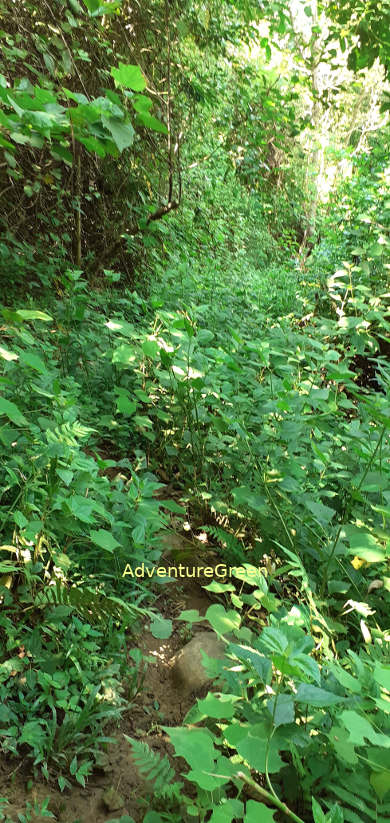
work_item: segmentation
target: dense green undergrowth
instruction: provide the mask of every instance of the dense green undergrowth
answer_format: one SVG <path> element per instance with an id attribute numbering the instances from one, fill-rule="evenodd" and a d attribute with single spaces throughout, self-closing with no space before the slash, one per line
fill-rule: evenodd
<path id="1" fill-rule="evenodd" d="M 163 727 L 181 761 L 180 776 L 168 757 L 128 738 L 143 782 L 139 813 L 144 821 L 382 823 L 390 816 L 390 331 L 389 292 L 390 177 L 386 152 L 388 130 L 374 87 L 376 75 L 356 76 L 348 98 L 345 65 L 348 32 L 328 28 L 346 23 L 331 3 L 323 33 L 317 19 L 317 3 L 304 5 L 302 32 L 281 4 L 222 3 L 215 18 L 196 4 L 155 1 L 138 8 L 95 0 L 58 2 L 58 26 L 48 5 L 23 0 L 16 21 L 0 0 L 1 31 L 9 66 L 0 76 L 3 207 L 1 212 L 0 275 L 4 285 L 0 317 L 0 749 L 12 773 L 26 762 L 32 778 L 56 784 L 66 797 L 76 781 L 83 786 L 99 764 L 124 712 L 142 689 L 145 666 L 137 641 L 142 625 L 164 641 L 173 628 L 156 610 L 156 591 L 145 579 L 122 577 L 128 564 L 149 569 L 159 561 L 163 533 L 180 527 L 181 518 L 235 569 L 226 581 L 216 578 L 207 587 L 215 602 L 207 609 L 208 626 L 225 642 L 225 661 L 206 661 L 215 690 L 196 702 L 180 727 Z M 371 8 L 363 13 L 362 67 L 387 54 L 382 27 Z M 341 154 L 350 172 L 334 184 L 326 205 L 320 205 L 313 181 Z M 50 815 L 47 806 L 28 802 L 19 823 Z M 349 69 L 358 60 L 352 11 Z M 195 610 L 180 614 L 188 628 L 200 620 Z M 329 63 L 329 85 L 315 73 Z M 165 482 L 175 486 L 174 501 L 164 491 Z M 11 822 L 0 798 L 0 819 Z M 258 36 L 268 13 L 267 35 Z"/>
<path id="2" fill-rule="evenodd" d="M 248 225 L 258 226 L 254 203 L 239 196 L 234 213 L 235 236 L 229 245 L 224 201 L 235 189 L 212 187 L 222 214 L 200 227 L 191 208 L 154 242 L 164 242 L 160 278 L 150 300 L 112 286 L 91 294 L 79 270 L 67 269 L 56 286 L 61 297 L 43 305 L 36 299 L 3 307 L 1 428 L 2 470 L 2 592 L 1 631 L 2 749 L 9 755 L 28 755 L 45 776 L 56 775 L 63 790 L 74 776 L 83 785 L 107 742 L 103 724 L 118 717 L 137 688 L 140 660 L 136 653 L 126 659 L 124 630 L 149 613 L 151 602 L 144 583 L 121 579 L 126 562 L 154 564 L 160 553 L 158 536 L 169 524 L 169 511 L 181 514 L 178 505 L 154 495 L 161 486 L 156 471 L 178 478 L 188 516 L 203 526 L 227 563 L 247 569 L 238 573 L 240 586 L 214 581 L 209 587 L 218 601 L 207 616 L 212 628 L 226 640 L 226 664 L 214 672 L 222 678 L 221 692 L 200 701 L 188 717 L 191 728 L 167 729 L 177 754 L 186 759 L 198 799 L 182 799 L 180 786 L 166 776 L 152 790 L 172 811 L 156 810 L 154 820 L 182 819 L 183 804 L 195 819 L 251 821 L 259 813 L 271 817 L 283 802 L 300 819 L 361 821 L 386 819 L 390 770 L 389 751 L 388 519 L 390 510 L 389 455 L 389 369 L 382 345 L 389 333 L 386 288 L 387 242 L 382 233 L 383 209 L 387 209 L 388 183 L 378 160 L 382 198 L 372 201 L 362 166 L 360 218 L 351 213 L 352 184 L 346 187 L 324 225 L 324 237 L 305 272 L 293 262 L 297 251 L 290 247 L 288 266 L 264 227 L 247 237 Z M 334 231 L 339 211 L 350 215 L 343 234 Z M 257 776 L 254 799 L 245 801 L 245 790 Z M 140 762 L 153 773 L 151 756 L 144 750 Z M 251 567 L 261 568 L 255 583 L 247 572 Z M 183 619 L 194 623 L 197 614 L 183 614 Z M 190 225 L 191 243 L 182 248 Z"/>

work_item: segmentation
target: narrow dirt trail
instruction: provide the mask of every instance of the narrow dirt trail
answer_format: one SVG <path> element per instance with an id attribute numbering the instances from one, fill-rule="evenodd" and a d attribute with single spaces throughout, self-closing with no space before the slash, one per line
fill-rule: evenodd
<path id="1" fill-rule="evenodd" d="M 130 746 L 124 735 L 143 741 L 161 755 L 174 753 L 161 726 L 179 726 L 200 692 L 184 691 L 172 675 L 172 661 L 178 651 L 186 645 L 193 635 L 207 627 L 207 622 L 195 624 L 192 635 L 184 623 L 176 619 L 182 610 L 194 609 L 203 617 L 213 601 L 201 584 L 211 580 L 183 578 L 165 584 L 156 601 L 156 607 L 164 617 L 173 620 L 173 632 L 167 640 L 156 639 L 147 628 L 129 642 L 128 649 L 138 646 L 147 660 L 145 675 L 139 693 L 122 716 L 119 727 L 108 729 L 106 733 L 116 739 L 116 744 L 109 744 L 102 758 L 102 765 L 89 779 L 85 788 L 77 785 L 61 794 L 55 782 L 48 784 L 32 778 L 30 765 L 23 760 L 12 770 L 9 760 L 0 759 L 0 794 L 8 798 L 7 814 L 13 819 L 25 808 L 26 802 L 41 802 L 50 795 L 49 809 L 58 823 L 105 823 L 129 814 L 137 823 L 141 823 L 148 806 L 141 804 L 144 786 L 132 759 Z M 159 565 L 179 565 L 181 549 L 191 565 L 204 565 L 204 554 L 199 543 L 177 535 L 164 535 L 165 550 Z M 50 818 L 33 815 L 28 823 L 42 823 Z M 174 561 L 170 558 L 171 550 L 175 555 Z M 28 789 L 28 784 L 32 779 L 32 788 Z"/>

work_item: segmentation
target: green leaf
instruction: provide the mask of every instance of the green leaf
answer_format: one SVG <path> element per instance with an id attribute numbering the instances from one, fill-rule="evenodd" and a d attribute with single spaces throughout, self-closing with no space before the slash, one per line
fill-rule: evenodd
<path id="1" fill-rule="evenodd" d="M 114 350 L 112 358 L 112 362 L 121 364 L 125 365 L 129 365 L 133 364 L 137 362 L 138 356 L 136 349 L 132 346 L 128 344 L 122 344 Z"/>
<path id="2" fill-rule="evenodd" d="M 16 315 L 20 318 L 24 320 L 41 320 L 45 322 L 50 322 L 54 319 L 48 314 L 39 310 L 31 310 L 21 309 L 16 311 Z"/>
<path id="3" fill-rule="evenodd" d="M 170 637 L 172 633 L 172 620 L 163 618 L 161 615 L 156 615 L 153 621 L 150 625 L 150 630 L 152 634 L 155 638 L 162 639 L 166 639 Z"/>
<path id="4" fill-rule="evenodd" d="M 209 607 L 206 613 L 206 618 L 217 633 L 224 634 L 229 633 L 240 627 L 241 621 L 239 614 L 233 610 L 226 611 L 222 604 L 214 604 Z"/>
<path id="5" fill-rule="evenodd" d="M 131 89 L 135 91 L 142 91 L 146 86 L 146 81 L 142 74 L 140 67 L 136 65 L 124 64 L 120 61 L 119 68 L 111 67 L 111 73 L 117 86 Z"/>
<path id="6" fill-rule="evenodd" d="M 102 4 L 101 0 L 84 0 L 84 3 L 91 15 L 98 11 Z"/>
<path id="7" fill-rule="evenodd" d="M 127 148 L 132 145 L 135 132 L 130 122 L 125 122 L 117 118 L 104 118 L 104 124 L 111 134 L 114 141 L 120 152 L 124 151 Z"/>
<path id="8" fill-rule="evenodd" d="M 366 740 L 369 740 L 373 745 L 385 748 L 390 748 L 390 736 L 376 732 L 367 718 L 363 714 L 359 714 L 353 710 L 346 710 L 342 712 L 340 719 L 349 733 L 349 738 L 350 742 L 356 745 L 362 746 L 366 745 Z"/>
<path id="9" fill-rule="evenodd" d="M 0 416 L 3 415 L 7 416 L 14 424 L 19 426 L 28 424 L 27 420 L 16 405 L 11 401 L 0 397 Z"/>
<path id="10" fill-rule="evenodd" d="M 303 703 L 317 707 L 324 707 L 344 702 L 345 698 L 321 688 L 308 684 L 301 684 L 298 688 L 295 697 L 296 702 Z"/>
<path id="11" fill-rule="evenodd" d="M 116 403 L 117 411 L 126 416 L 129 417 L 133 415 L 137 408 L 137 404 L 128 397 L 127 393 L 123 389 L 117 398 Z"/>
<path id="12" fill-rule="evenodd" d="M 198 610 L 191 609 L 189 610 L 183 610 L 180 614 L 177 619 L 182 620 L 191 624 L 194 623 L 203 621 L 204 618 L 200 615 Z"/>
<path id="13" fill-rule="evenodd" d="M 15 353 L 8 350 L 2 347 L 0 347 L 0 357 L 5 360 L 8 361 L 13 361 L 17 360 L 19 356 Z"/>
<path id="14" fill-rule="evenodd" d="M 66 500 L 66 505 L 72 515 L 85 523 L 95 523 L 95 518 L 91 515 L 94 508 L 94 502 L 90 499 L 76 494 Z"/>
<path id="15" fill-rule="evenodd" d="M 376 660 L 373 674 L 374 678 L 379 685 L 384 688 L 390 693 L 390 664 L 382 664 L 377 661 Z"/>
<path id="16" fill-rule="evenodd" d="M 42 374 L 47 374 L 48 371 L 46 366 L 42 359 L 37 355 L 32 352 L 28 351 L 26 352 L 21 352 L 20 357 L 20 361 L 24 364 L 37 371 Z"/>
<path id="17" fill-rule="evenodd" d="M 349 538 L 350 542 L 350 546 L 349 553 L 354 555 L 370 563 L 381 562 L 386 559 L 386 552 L 376 540 L 373 535 L 368 532 L 361 531 L 357 534 L 354 534 Z"/>
<path id="18" fill-rule="evenodd" d="M 274 726 L 278 727 L 278 726 L 286 724 L 294 723 L 295 719 L 294 706 L 294 700 L 292 695 L 282 694 L 277 697 L 273 697 L 268 701 L 267 708 L 272 718 Z"/>
<path id="19" fill-rule="evenodd" d="M 327 526 L 335 515 L 336 514 L 335 510 L 325 505 L 318 501 L 315 501 L 311 499 L 303 499 L 306 507 L 310 510 L 318 522 L 322 525 Z"/>
<path id="20" fill-rule="evenodd" d="M 94 543 L 106 551 L 113 553 L 116 548 L 122 546 L 113 536 L 109 531 L 102 529 L 98 530 L 91 530 L 90 537 L 93 543 Z"/>
<path id="21" fill-rule="evenodd" d="M 275 809 L 270 808 L 260 802 L 252 800 L 248 800 L 246 804 L 246 811 L 244 819 L 244 823 L 274 823 Z"/>
<path id="22" fill-rule="evenodd" d="M 60 468 L 56 468 L 56 474 L 60 477 L 67 487 L 69 487 L 74 475 L 73 471 L 59 467 Z"/>
<path id="23" fill-rule="evenodd" d="M 259 652 L 259 651 L 248 646 L 231 643 L 227 649 L 227 654 L 234 654 L 239 660 L 244 661 L 252 667 L 260 677 L 261 681 L 265 684 L 269 683 L 272 666 L 271 660 Z"/>
<path id="24" fill-rule="evenodd" d="M 187 761 L 191 768 L 209 771 L 213 772 L 214 761 L 216 754 L 211 733 L 204 729 L 181 727 L 163 727 L 163 729 L 170 739 L 175 750 L 175 756 L 182 757 Z"/>
<path id="25" fill-rule="evenodd" d="M 36 720 L 32 720 L 25 723 L 23 727 L 20 735 L 18 741 L 20 745 L 25 743 L 29 745 L 34 748 L 37 747 L 37 748 L 42 744 L 46 737 L 46 733 L 42 727 L 40 721 Z"/>
<path id="26" fill-rule="evenodd" d="M 326 823 L 326 816 L 322 809 L 320 805 L 314 797 L 312 797 L 312 803 L 313 819 L 314 823 Z"/>
<path id="27" fill-rule="evenodd" d="M 182 516 L 186 516 L 186 509 L 182 507 L 173 500 L 161 500 L 160 503 L 161 507 L 165 508 L 171 512 Z"/>
<path id="28" fill-rule="evenodd" d="M 268 761 L 269 773 L 276 773 L 282 768 L 283 762 L 280 757 L 275 739 L 273 737 L 268 747 L 269 731 L 268 725 L 264 723 L 247 726 L 242 726 L 235 724 L 228 726 L 224 733 L 229 744 L 236 747 L 238 752 L 250 766 L 261 774 L 265 773 L 267 754 L 269 754 Z"/>
<path id="29" fill-rule="evenodd" d="M 140 95 L 133 96 L 131 100 L 134 110 L 139 113 L 143 113 L 147 112 L 152 108 L 153 104 L 152 100 L 148 97 L 144 95 L 138 94 Z"/>
<path id="30" fill-rule="evenodd" d="M 370 778 L 370 784 L 374 789 L 380 800 L 382 802 L 385 796 L 390 790 L 390 772 L 388 770 L 380 772 L 372 772 Z"/>
<path id="31" fill-rule="evenodd" d="M 144 354 L 148 357 L 154 359 L 157 357 L 159 350 L 159 346 L 156 340 L 148 339 L 143 342 L 142 347 Z"/>
<path id="32" fill-rule="evenodd" d="M 217 696 L 212 693 L 208 693 L 207 697 L 202 700 L 198 700 L 198 709 L 205 717 L 209 717 L 217 719 L 232 719 L 234 715 L 234 704 L 240 699 L 238 696 L 222 694 Z"/>
<path id="33" fill-rule="evenodd" d="M 230 823 L 234 819 L 242 819 L 244 812 L 244 804 L 236 798 L 222 798 L 221 805 L 213 806 L 213 811 L 209 823 Z"/>
<path id="34" fill-rule="evenodd" d="M 164 134 L 168 134 L 168 130 L 166 125 L 148 112 L 138 112 L 135 120 L 145 127 Z"/>

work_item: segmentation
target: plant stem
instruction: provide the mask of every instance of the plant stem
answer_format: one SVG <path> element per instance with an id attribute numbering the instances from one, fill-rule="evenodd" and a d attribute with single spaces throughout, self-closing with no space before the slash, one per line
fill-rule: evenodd
<path id="1" fill-rule="evenodd" d="M 242 772 L 238 772 L 235 776 L 237 779 L 241 780 L 262 798 L 262 800 L 266 800 L 271 805 L 278 808 L 282 812 L 292 819 L 296 823 L 304 823 L 304 821 L 291 810 L 277 797 L 258 785 L 252 778 L 250 778 Z"/>

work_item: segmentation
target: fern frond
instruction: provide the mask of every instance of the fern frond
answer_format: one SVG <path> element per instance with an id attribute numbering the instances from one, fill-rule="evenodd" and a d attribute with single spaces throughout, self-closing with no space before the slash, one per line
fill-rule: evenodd
<path id="1" fill-rule="evenodd" d="M 129 735 L 125 735 L 126 740 L 130 743 L 135 764 L 143 778 L 152 784 L 155 795 L 165 796 L 168 800 L 169 794 L 168 789 L 168 785 L 174 777 L 175 773 L 169 762 L 167 755 L 162 756 L 152 751 L 146 743 L 132 739 Z"/>
<path id="2" fill-rule="evenodd" d="M 140 617 L 150 615 L 149 611 L 138 606 L 132 605 L 114 596 L 107 596 L 88 587 L 79 588 L 75 586 L 68 587 L 61 582 L 57 580 L 55 585 L 50 585 L 38 593 L 35 601 L 37 605 L 63 605 L 71 607 L 90 623 L 98 623 L 105 622 L 110 619 L 119 620 L 129 625 L 133 623 Z"/>
<path id="3" fill-rule="evenodd" d="M 206 532 L 212 536 L 214 540 L 220 544 L 224 551 L 224 557 L 228 562 L 240 564 L 245 561 L 245 553 L 241 541 L 234 535 L 217 525 L 207 525 L 203 527 Z"/>

